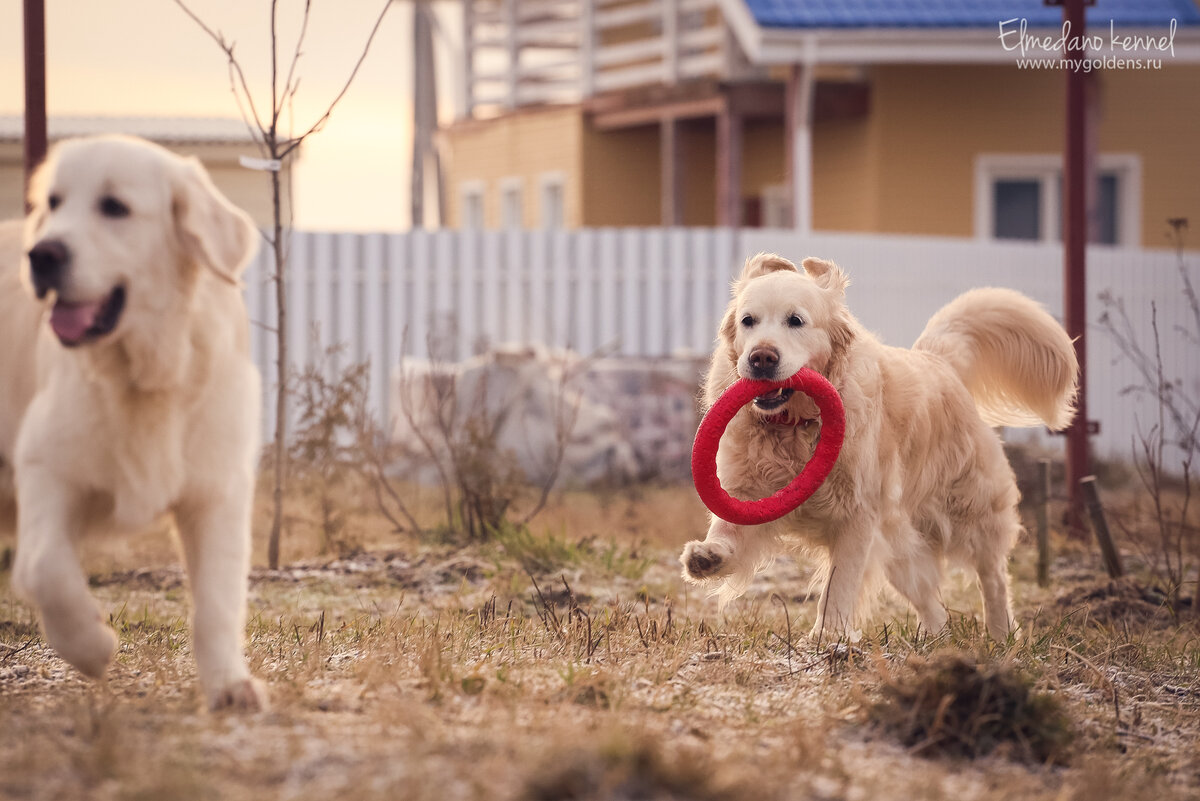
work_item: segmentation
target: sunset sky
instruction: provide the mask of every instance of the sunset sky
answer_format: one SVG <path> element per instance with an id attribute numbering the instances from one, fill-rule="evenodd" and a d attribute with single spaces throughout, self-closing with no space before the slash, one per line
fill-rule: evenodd
<path id="1" fill-rule="evenodd" d="M 223 53 L 171 0 L 119 0 L 115 2 L 47 1 L 47 101 L 49 114 L 168 116 L 237 116 Z M 411 7 L 397 2 L 389 11 L 357 79 L 323 131 L 308 140 L 296 173 L 296 224 L 300 229 L 403 230 L 409 222 L 408 184 L 411 125 Z M 343 85 L 381 8 L 381 0 L 314 0 L 303 56 L 297 71 L 302 78 L 295 105 L 295 128 L 304 130 L 316 119 Z M 194 0 L 188 5 L 211 27 L 233 40 L 260 110 L 269 107 L 269 0 Z M 23 106 L 22 0 L 0 0 L 0 113 L 20 114 Z M 279 7 L 281 63 L 289 60 L 303 3 L 298 0 L 281 0 Z"/>

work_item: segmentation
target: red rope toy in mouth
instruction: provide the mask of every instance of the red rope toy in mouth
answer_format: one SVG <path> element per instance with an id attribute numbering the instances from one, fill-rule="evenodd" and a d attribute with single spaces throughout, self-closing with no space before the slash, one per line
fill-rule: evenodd
<path id="1" fill-rule="evenodd" d="M 759 381 L 742 378 L 725 391 L 703 418 L 695 437 L 691 464 L 694 483 L 701 500 L 718 518 L 737 525 L 758 525 L 779 519 L 804 503 L 828 477 L 841 450 L 845 429 L 845 416 L 842 402 L 835 388 L 822 375 L 805 367 L 785 381 Z M 741 501 L 730 496 L 720 484 L 716 467 L 716 456 L 720 440 L 729 423 L 739 410 L 756 397 L 781 388 L 796 390 L 809 396 L 816 402 L 821 414 L 820 438 L 812 457 L 793 481 L 772 496 L 755 501 Z"/>

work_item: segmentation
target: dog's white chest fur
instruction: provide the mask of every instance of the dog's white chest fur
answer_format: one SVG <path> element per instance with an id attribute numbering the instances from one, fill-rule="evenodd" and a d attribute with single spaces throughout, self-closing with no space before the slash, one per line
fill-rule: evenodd
<path id="1" fill-rule="evenodd" d="M 182 492 L 186 476 L 186 463 L 184 454 L 185 428 L 183 417 L 177 407 L 152 396 L 124 402 L 123 408 L 113 407 L 108 414 L 136 415 L 118 427 L 125 435 L 124 439 L 109 441 L 110 449 L 97 453 L 98 460 L 107 463 L 108 470 L 94 475 L 108 476 L 101 490 L 112 495 L 111 523 L 116 527 L 126 529 L 145 526 L 167 512 Z"/>

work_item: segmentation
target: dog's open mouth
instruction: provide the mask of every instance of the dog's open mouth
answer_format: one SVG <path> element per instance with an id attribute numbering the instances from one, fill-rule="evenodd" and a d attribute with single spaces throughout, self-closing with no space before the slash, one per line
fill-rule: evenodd
<path id="1" fill-rule="evenodd" d="M 771 392 L 758 396 L 754 397 L 754 406 L 758 409 L 764 411 L 773 411 L 783 406 L 790 398 L 795 390 L 788 388 L 780 388 Z"/>
<path id="2" fill-rule="evenodd" d="M 114 330 L 124 309 L 126 297 L 125 289 L 119 285 L 104 299 L 97 301 L 74 303 L 58 299 L 51 310 L 50 323 L 51 328 L 64 346 L 73 347 L 102 337 Z"/>

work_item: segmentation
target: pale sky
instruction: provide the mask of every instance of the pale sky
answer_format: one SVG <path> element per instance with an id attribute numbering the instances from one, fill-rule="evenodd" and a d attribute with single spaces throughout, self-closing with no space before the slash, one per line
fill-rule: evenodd
<path id="1" fill-rule="evenodd" d="M 46 0 L 48 114 L 76 114 L 150 116 L 237 116 L 223 53 L 171 0 Z M 306 229 L 349 230 L 402 230 L 409 225 L 408 193 L 411 126 L 411 7 L 406 3 L 393 4 L 356 79 L 323 130 L 308 140 L 295 174 L 296 227 Z M 354 64 L 382 5 L 381 0 L 314 0 L 304 52 L 297 70 L 301 80 L 295 103 L 295 128 L 306 130 L 339 91 Z M 237 43 L 236 49 L 261 114 L 269 105 L 269 0 L 192 0 L 188 6 L 210 26 Z M 0 113 L 21 114 L 23 104 L 22 0 L 0 0 Z M 303 0 L 279 0 L 281 71 L 291 55 Z M 443 91 L 450 80 L 442 71 Z"/>

